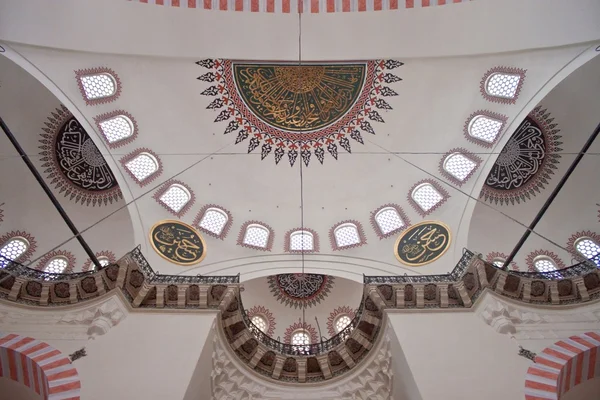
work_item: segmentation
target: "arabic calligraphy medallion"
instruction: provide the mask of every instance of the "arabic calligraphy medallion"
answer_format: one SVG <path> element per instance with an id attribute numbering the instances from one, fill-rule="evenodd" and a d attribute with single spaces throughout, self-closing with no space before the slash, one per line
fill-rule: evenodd
<path id="1" fill-rule="evenodd" d="M 451 236 L 449 227 L 441 222 L 435 221 L 425 221 L 414 225 L 402 233 L 395 243 L 394 251 L 397 259 L 402 263 L 411 266 L 421 266 L 433 262 L 442 256 L 448 250 L 451 240 Z"/>
<path id="2" fill-rule="evenodd" d="M 42 145 L 41 160 L 51 182 L 61 192 L 78 202 L 96 205 L 106 204 L 121 199 L 122 195 L 115 177 L 103 156 L 79 121 L 64 107 L 56 110 L 48 120 L 40 141 Z"/>
<path id="3" fill-rule="evenodd" d="M 202 261 L 206 255 L 206 245 L 200 233 L 193 227 L 180 221 L 172 220 L 165 220 L 159 222 L 153 226 L 150 232 L 150 242 L 157 253 L 162 257 L 169 261 L 179 265 L 187 266 L 196 264 Z"/>
<path id="4" fill-rule="evenodd" d="M 329 293 L 333 285 L 334 277 L 325 275 L 297 273 L 291 274 L 281 274 L 268 277 L 269 287 L 272 293 L 279 301 L 287 306 L 298 308 L 304 306 L 312 307 L 323 300 Z"/>
<path id="5" fill-rule="evenodd" d="M 549 113 L 538 106 L 521 123 L 504 147 L 487 177 L 480 196 L 486 200 L 490 200 L 497 204 L 519 203 L 536 195 L 548 183 L 561 156 L 557 153 L 562 150 L 559 146 L 563 143 L 557 140 L 561 138 Z"/>

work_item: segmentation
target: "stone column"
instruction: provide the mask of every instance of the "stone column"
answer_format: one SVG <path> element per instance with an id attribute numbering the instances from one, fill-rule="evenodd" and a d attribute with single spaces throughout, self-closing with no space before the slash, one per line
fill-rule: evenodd
<path id="1" fill-rule="evenodd" d="M 325 379 L 331 379 L 332 375 L 331 369 L 329 363 L 327 354 L 323 354 L 316 357 L 320 367 Z"/>

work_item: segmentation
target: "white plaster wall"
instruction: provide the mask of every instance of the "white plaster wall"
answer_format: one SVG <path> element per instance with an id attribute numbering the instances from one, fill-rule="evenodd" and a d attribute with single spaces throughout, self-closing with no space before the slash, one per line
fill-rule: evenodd
<path id="1" fill-rule="evenodd" d="M 329 338 L 327 323 L 328 318 L 335 309 L 341 306 L 347 306 L 354 310 L 359 309 L 362 293 L 362 285 L 353 281 L 339 277 L 334 277 L 334 283 L 332 289 L 322 301 L 311 307 L 306 307 L 303 312 L 302 308 L 298 308 L 280 303 L 270 290 L 267 278 L 259 278 L 244 282 L 245 291 L 241 294 L 244 306 L 247 310 L 255 306 L 264 306 L 272 312 L 276 322 L 274 338 L 280 337 L 280 341 L 283 341 L 286 329 L 303 318 L 305 322 L 313 327 L 319 333 L 315 319 L 317 317 L 322 336 Z"/>
<path id="2" fill-rule="evenodd" d="M 408 57 L 430 57 L 503 52 L 564 45 L 600 39 L 600 29 L 595 18 L 600 12 L 600 4 L 594 0 L 515 0 L 493 1 L 476 0 L 471 2 L 419 9 L 404 9 L 387 12 L 326 13 L 318 14 L 304 13 L 302 17 L 303 59 L 332 60 L 397 56 Z M 217 57 L 248 59 L 275 59 L 298 60 L 298 15 L 194 10 L 155 6 L 118 0 L 88 1 L 64 0 L 49 2 L 42 0 L 4 0 L 0 5 L 0 40 L 94 52 L 196 57 L 199 48 Z M 62 29 L 68 25 L 78 34 L 74 35 Z"/>
<path id="3" fill-rule="evenodd" d="M 496 400 L 523 400 L 524 375 L 531 362 L 517 355 L 518 346 L 507 336 L 496 333 L 487 326 L 472 312 L 462 312 L 398 313 L 388 312 L 388 318 L 397 336 L 420 392 L 424 400 L 446 399 L 451 400 L 477 399 Z"/>

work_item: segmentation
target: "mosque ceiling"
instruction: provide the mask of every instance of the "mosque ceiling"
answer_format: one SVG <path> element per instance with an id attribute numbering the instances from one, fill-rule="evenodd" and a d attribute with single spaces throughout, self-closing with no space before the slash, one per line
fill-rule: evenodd
<path id="1" fill-rule="evenodd" d="M 204 89 L 200 94 L 214 98 L 206 108 L 218 112 L 215 123 L 227 122 L 224 134 L 234 136 L 236 144 L 246 143 L 248 153 L 258 150 L 263 160 L 272 154 L 276 165 L 286 156 L 290 166 L 294 165 L 299 155 L 307 167 L 313 154 L 322 165 L 327 153 L 336 160 L 340 149 L 352 153 L 351 138 L 353 144 L 364 144 L 363 134 L 375 135 L 375 123 L 385 123 L 382 113 L 393 109 L 386 99 L 399 94 L 389 86 L 403 80 L 391 71 L 404 64 L 395 60 L 382 60 L 346 63 L 312 63 L 305 65 L 296 65 L 289 63 L 248 63 L 217 59 L 204 59 L 196 64 L 210 70 L 197 78 L 201 81 L 212 84 Z"/>

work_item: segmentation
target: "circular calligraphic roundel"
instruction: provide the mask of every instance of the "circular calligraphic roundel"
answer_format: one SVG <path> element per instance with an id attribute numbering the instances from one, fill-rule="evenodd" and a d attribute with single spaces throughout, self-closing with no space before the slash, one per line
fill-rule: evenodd
<path id="1" fill-rule="evenodd" d="M 432 262 L 438 259 L 446 252 L 449 247 L 451 240 L 450 228 L 446 225 L 437 221 L 424 221 L 410 227 L 401 234 L 394 245 L 394 250 L 396 257 L 401 263 L 411 266 L 421 266 Z"/>
<path id="2" fill-rule="evenodd" d="M 202 261 L 206 255 L 206 245 L 204 240 L 198 231 L 193 227 L 180 221 L 172 220 L 164 220 L 155 224 L 150 231 L 150 241 L 155 251 L 163 258 L 173 263 L 185 266 L 196 264 Z"/>
<path id="3" fill-rule="evenodd" d="M 288 306 L 297 308 L 303 305 L 310 307 L 317 304 L 327 296 L 333 285 L 334 278 L 326 275 L 297 273 L 291 274 L 281 274 L 268 277 L 269 287 L 274 296 L 281 302 Z"/>

